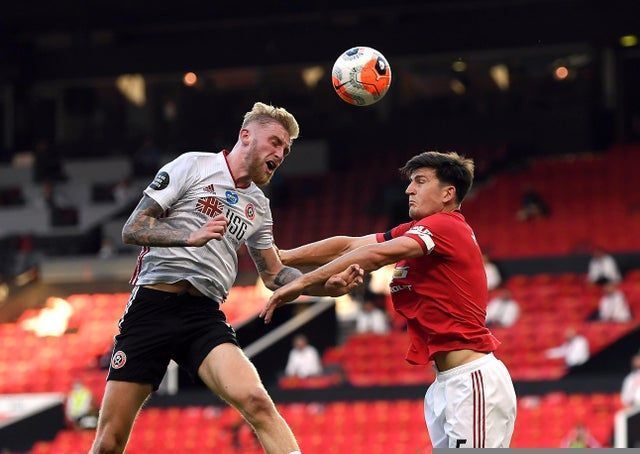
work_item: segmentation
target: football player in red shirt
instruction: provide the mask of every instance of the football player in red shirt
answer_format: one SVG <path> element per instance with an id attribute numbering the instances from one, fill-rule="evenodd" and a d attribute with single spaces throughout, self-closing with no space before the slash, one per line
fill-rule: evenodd
<path id="1" fill-rule="evenodd" d="M 511 378 L 504 364 L 492 355 L 500 343 L 486 326 L 487 283 L 481 252 L 473 232 L 460 211 L 461 203 L 472 185 L 474 168 L 473 161 L 452 153 L 426 152 L 412 157 L 400 171 L 411 180 L 406 190 L 411 220 L 386 232 L 359 237 L 334 237 L 280 253 L 282 262 L 287 265 L 324 265 L 276 290 L 261 314 L 268 323 L 277 307 L 295 299 L 312 285 L 322 282 L 355 263 L 367 273 L 396 261 L 394 277 L 390 285 L 394 309 L 406 319 L 411 343 L 405 359 L 412 364 L 435 363 L 436 379 L 425 395 L 425 418 L 434 448 L 474 448 L 509 447 L 516 416 L 516 398 Z"/>

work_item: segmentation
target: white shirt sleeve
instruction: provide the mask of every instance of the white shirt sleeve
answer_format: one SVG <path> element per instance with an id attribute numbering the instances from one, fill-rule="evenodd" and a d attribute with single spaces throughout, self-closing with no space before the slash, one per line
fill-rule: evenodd
<path id="1" fill-rule="evenodd" d="M 144 194 L 150 197 L 154 200 L 165 210 L 171 207 L 195 182 L 199 177 L 199 171 L 197 167 L 197 158 L 190 153 L 185 153 L 161 168 L 150 185 L 144 190 Z"/>
<path id="2" fill-rule="evenodd" d="M 273 245 L 273 221 L 268 199 L 267 199 L 264 207 L 265 211 L 263 222 L 259 229 L 247 238 L 246 246 L 256 249 L 270 249 Z"/>
<path id="3" fill-rule="evenodd" d="M 589 348 L 588 341 L 582 336 L 576 336 L 568 345 L 565 358 L 567 366 L 575 366 L 580 365 L 586 362 L 589 358 Z"/>

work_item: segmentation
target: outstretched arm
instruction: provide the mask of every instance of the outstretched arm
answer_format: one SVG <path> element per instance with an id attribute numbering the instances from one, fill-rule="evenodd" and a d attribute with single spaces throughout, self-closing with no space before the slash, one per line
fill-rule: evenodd
<path id="1" fill-rule="evenodd" d="M 278 256 L 274 248 L 260 249 L 248 247 L 249 252 L 266 287 L 272 290 L 276 290 L 302 276 L 302 273 L 298 269 L 283 265 Z M 309 287 L 309 293 L 318 296 L 335 296 L 346 293 L 358 285 L 362 283 L 362 272 L 359 268 L 346 266 L 344 270 L 340 270 L 321 282 Z"/>
<path id="2" fill-rule="evenodd" d="M 218 215 L 207 222 L 198 230 L 190 232 L 173 228 L 167 225 L 166 221 L 160 218 L 164 211 L 160 205 L 149 196 L 144 195 L 123 227 L 122 238 L 124 243 L 145 246 L 158 246 L 162 247 L 177 246 L 202 246 L 212 239 L 221 240 L 226 231 L 227 221 L 224 215 Z"/>
<path id="3" fill-rule="evenodd" d="M 265 323 L 269 322 L 275 309 L 285 303 L 293 300 L 303 293 L 309 293 L 319 282 L 324 282 L 332 276 L 351 266 L 356 266 L 360 269 L 369 272 L 400 260 L 420 257 L 425 253 L 421 245 L 414 239 L 402 236 L 383 243 L 371 244 L 361 247 L 336 259 L 329 263 L 309 273 L 303 275 L 275 292 L 260 315 L 265 318 Z"/>
<path id="4" fill-rule="evenodd" d="M 253 260 L 257 270 L 265 285 L 269 290 L 274 290 L 294 280 L 303 274 L 298 269 L 283 265 L 278 256 L 274 248 L 262 249 L 254 248 L 247 246 L 249 253 Z"/>
<path id="5" fill-rule="evenodd" d="M 323 265 L 343 255 L 364 245 L 377 243 L 375 234 L 360 237 L 336 236 L 288 250 L 279 250 L 278 253 L 283 264 L 289 266 L 318 266 Z"/>

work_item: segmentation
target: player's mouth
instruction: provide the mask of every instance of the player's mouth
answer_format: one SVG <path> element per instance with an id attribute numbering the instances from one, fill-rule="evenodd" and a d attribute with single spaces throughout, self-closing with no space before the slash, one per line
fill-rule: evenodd
<path id="1" fill-rule="evenodd" d="M 267 161 L 266 162 L 266 166 L 270 173 L 274 172 L 278 166 L 276 162 L 271 160 Z"/>

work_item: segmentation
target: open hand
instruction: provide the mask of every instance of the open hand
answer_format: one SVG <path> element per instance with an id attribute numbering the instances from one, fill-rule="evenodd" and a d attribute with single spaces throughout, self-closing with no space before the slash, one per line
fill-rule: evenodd
<path id="1" fill-rule="evenodd" d="M 265 325 L 271 321 L 274 312 L 276 308 L 281 306 L 286 303 L 294 300 L 300 296 L 304 290 L 301 278 L 298 278 L 281 287 L 274 292 L 259 316 L 264 319 Z"/>
<path id="2" fill-rule="evenodd" d="M 343 271 L 330 277 L 324 284 L 324 292 L 330 296 L 342 296 L 363 283 L 364 270 L 358 264 L 352 264 Z M 286 303 L 295 300 L 302 294 L 306 287 L 303 283 L 303 277 L 300 277 L 278 289 L 275 291 L 260 314 L 260 317 L 263 318 L 265 323 L 269 323 L 273 316 L 275 310 Z"/>
<path id="3" fill-rule="evenodd" d="M 190 234 L 188 240 L 189 245 L 198 247 L 203 246 L 213 239 L 217 240 L 221 240 L 226 232 L 228 222 L 226 217 L 222 214 L 219 214 L 205 223 L 202 227 Z"/>

